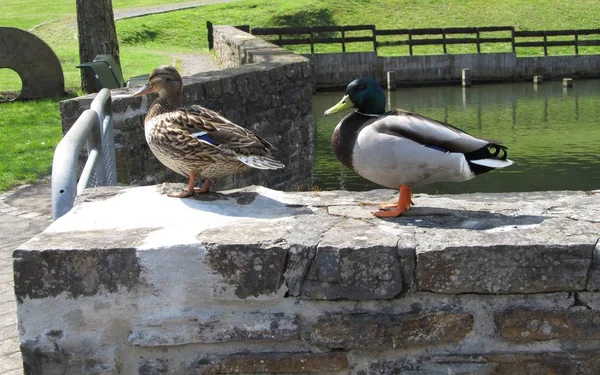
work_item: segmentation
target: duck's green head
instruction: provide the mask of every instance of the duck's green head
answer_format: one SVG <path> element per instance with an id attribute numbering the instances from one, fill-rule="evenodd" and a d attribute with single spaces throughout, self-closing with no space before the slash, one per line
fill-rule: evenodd
<path id="1" fill-rule="evenodd" d="M 346 94 L 338 104 L 327 110 L 324 114 L 327 115 L 338 112 L 347 108 L 357 108 L 359 112 L 367 114 L 381 114 L 385 112 L 386 99 L 385 94 L 378 82 L 371 78 L 366 77 L 353 80 L 347 87 Z"/>

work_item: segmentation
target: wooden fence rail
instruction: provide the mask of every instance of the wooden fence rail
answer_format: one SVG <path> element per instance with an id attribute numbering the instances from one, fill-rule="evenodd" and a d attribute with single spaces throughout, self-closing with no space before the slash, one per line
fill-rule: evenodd
<path id="1" fill-rule="evenodd" d="M 342 48 L 342 52 L 346 52 L 346 44 L 350 43 L 365 42 L 371 42 L 375 51 L 377 47 L 375 36 L 375 25 L 352 25 L 350 26 L 328 26 L 306 27 L 267 28 L 256 28 L 252 29 L 252 34 L 258 36 L 269 36 L 276 35 L 278 39 L 266 39 L 267 41 L 280 46 L 291 45 L 304 45 L 309 44 L 311 48 L 311 54 L 314 54 L 314 44 L 341 44 Z M 366 31 L 370 32 L 370 36 L 347 36 L 346 33 L 351 31 Z M 340 37 L 319 36 L 326 33 L 340 33 Z M 291 36 L 293 37 L 284 39 L 283 35 Z"/>
<path id="2" fill-rule="evenodd" d="M 574 46 L 574 55 L 579 55 L 579 46 L 600 46 L 600 39 L 586 40 L 581 40 L 579 36 L 600 35 L 600 29 L 581 29 L 577 30 L 553 30 L 531 31 L 514 31 L 514 39 L 521 38 L 541 37 L 544 41 L 526 41 L 518 42 L 516 41 L 513 43 L 515 47 L 543 47 L 545 56 L 548 56 L 548 47 L 563 46 Z M 548 37 L 556 37 L 559 36 L 570 36 L 574 38 L 571 40 L 548 40 Z"/>
<path id="3" fill-rule="evenodd" d="M 444 54 L 448 54 L 448 45 L 463 45 L 476 44 L 477 53 L 481 53 L 481 44 L 510 44 L 512 51 L 516 53 L 517 48 L 532 48 L 540 47 L 544 49 L 544 55 L 548 56 L 548 47 L 567 46 L 574 46 L 574 55 L 579 55 L 579 48 L 583 46 L 600 46 L 600 29 L 558 30 L 528 31 L 516 31 L 513 26 L 469 27 L 404 29 L 378 29 L 373 25 L 327 26 L 263 28 L 250 28 L 246 25 L 237 27 L 246 31 L 250 30 L 253 35 L 264 37 L 267 41 L 280 46 L 293 45 L 310 45 L 311 54 L 314 54 L 316 44 L 341 44 L 342 52 L 346 52 L 347 45 L 353 43 L 369 43 L 375 53 L 379 47 L 400 46 L 408 46 L 410 56 L 414 54 L 413 47 L 428 45 L 441 45 Z M 212 24 L 207 22 L 209 42 L 209 48 L 212 48 Z M 550 37 L 573 37 L 568 40 L 549 40 Z M 497 33 L 510 33 L 501 36 Z M 524 42 L 522 38 L 530 38 Z M 537 37 L 539 40 L 530 40 Z"/>
<path id="4" fill-rule="evenodd" d="M 377 47 L 390 46 L 409 45 L 409 54 L 413 56 L 413 46 L 424 45 L 442 45 L 444 54 L 447 54 L 447 45 L 460 44 L 476 44 L 477 48 L 477 53 L 481 53 L 481 43 L 512 43 L 513 39 L 512 34 L 515 29 L 511 26 L 501 26 L 497 27 L 478 27 L 456 28 L 438 28 L 416 29 L 392 29 L 376 30 L 376 36 L 398 36 L 405 37 L 405 39 L 390 41 L 381 41 L 376 42 Z M 482 37 L 480 33 L 498 32 L 500 31 L 511 31 L 511 37 Z M 423 35 L 440 35 L 440 38 L 413 39 L 414 36 L 421 36 Z M 457 34 L 474 34 L 474 37 L 465 37 L 458 38 L 450 36 Z"/>

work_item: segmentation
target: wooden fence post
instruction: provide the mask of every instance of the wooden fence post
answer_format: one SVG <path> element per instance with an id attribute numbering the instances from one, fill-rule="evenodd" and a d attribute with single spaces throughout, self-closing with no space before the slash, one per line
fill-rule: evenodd
<path id="1" fill-rule="evenodd" d="M 212 22 L 208 21 L 207 20 L 206 24 L 208 31 L 207 30 L 208 36 L 207 34 L 208 40 L 208 49 L 211 50 L 212 50 L 214 46 L 213 33 L 213 26 Z"/>
<path id="2" fill-rule="evenodd" d="M 377 52 L 376 32 L 375 26 L 376 25 L 371 25 L 372 34 L 373 46 L 373 51 L 376 52 Z"/>
<path id="3" fill-rule="evenodd" d="M 515 41 L 515 31 L 514 27 L 515 26 L 511 27 L 511 35 L 512 43 L 511 41 L 512 47 L 512 52 L 516 54 Z"/>
<path id="4" fill-rule="evenodd" d="M 443 53 L 446 54 L 447 54 L 446 37 L 445 29 L 443 27 L 442 29 L 442 35 Z"/>

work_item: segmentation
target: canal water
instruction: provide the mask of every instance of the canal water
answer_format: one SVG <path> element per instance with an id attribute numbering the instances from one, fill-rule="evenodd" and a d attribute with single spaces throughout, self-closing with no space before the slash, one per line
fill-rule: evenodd
<path id="1" fill-rule="evenodd" d="M 531 83 L 512 83 L 477 85 L 467 88 L 459 86 L 447 86 L 402 88 L 392 92 L 388 97 L 388 108 L 400 108 L 418 113 L 456 126 L 474 136 L 501 140 L 508 148 L 509 158 L 515 162 L 513 166 L 481 175 L 470 181 L 458 183 L 439 183 L 421 187 L 414 191 L 433 194 L 484 192 L 513 192 L 559 190 L 587 190 L 600 189 L 600 80 L 575 81 L 573 88 L 563 88 L 561 81 L 547 81 L 539 85 Z M 322 190 L 340 189 L 363 191 L 381 187 L 362 178 L 339 163 L 331 151 L 330 140 L 334 127 L 348 111 L 324 117 L 323 112 L 341 99 L 343 92 L 316 93 L 313 98 L 313 114 L 315 125 L 314 183 Z"/>

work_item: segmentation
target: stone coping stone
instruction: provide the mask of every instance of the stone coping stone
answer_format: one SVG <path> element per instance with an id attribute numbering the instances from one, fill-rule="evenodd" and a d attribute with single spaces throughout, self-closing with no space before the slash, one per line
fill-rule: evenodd
<path id="1" fill-rule="evenodd" d="M 419 291 L 443 294 L 524 294 L 597 290 L 600 273 L 597 262 L 600 231 L 600 191 L 584 192 L 570 191 L 496 194 L 430 195 L 417 194 L 414 199 L 416 205 L 406 214 L 398 218 L 383 220 L 371 216 L 378 203 L 395 201 L 398 194 L 391 190 L 375 190 L 367 192 L 328 191 L 323 192 L 282 192 L 258 186 L 206 194 L 186 199 L 168 198 L 165 193 L 183 188 L 182 183 L 141 187 L 105 187 L 86 190 L 72 210 L 14 252 L 15 288 L 18 300 L 46 298 L 63 294 L 70 298 L 122 291 L 134 291 L 159 284 L 171 276 L 173 284 L 196 282 L 210 292 L 207 299 L 226 301 L 279 299 L 285 297 L 320 300 L 371 300 L 400 298 L 407 293 Z M 195 268 L 191 281 L 184 268 Z M 181 270 L 170 275 L 169 269 Z"/>

